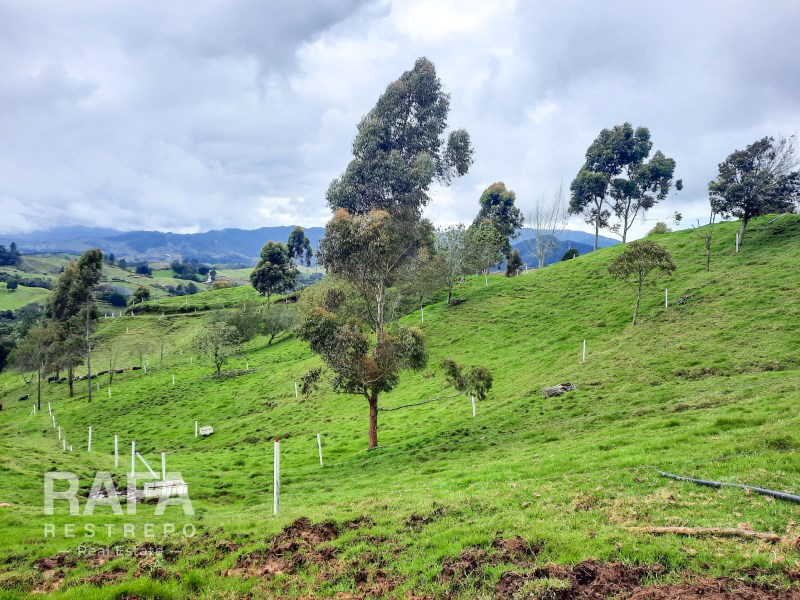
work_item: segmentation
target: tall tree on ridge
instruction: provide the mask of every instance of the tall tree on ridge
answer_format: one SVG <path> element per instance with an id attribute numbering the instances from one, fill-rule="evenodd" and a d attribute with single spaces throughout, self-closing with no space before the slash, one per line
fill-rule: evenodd
<path id="1" fill-rule="evenodd" d="M 269 241 L 263 247 L 260 253 L 260 259 L 250 276 L 251 283 L 258 293 L 267 296 L 267 307 L 270 307 L 270 298 L 272 294 L 280 294 L 292 289 L 295 285 L 298 271 L 289 255 L 288 249 L 280 242 Z"/>
<path id="2" fill-rule="evenodd" d="M 310 266 L 313 253 L 310 242 L 305 233 L 302 227 L 296 226 L 290 234 L 287 242 L 287 246 L 289 258 L 295 260 L 298 265 L 305 264 L 305 266 Z"/>
<path id="3" fill-rule="evenodd" d="M 741 150 L 734 151 L 720 164 L 717 178 L 708 184 L 712 211 L 721 214 L 724 218 L 737 217 L 741 219 L 740 243 L 742 243 L 750 219 L 764 214 L 793 211 L 800 200 L 800 159 L 795 136 L 770 137 L 760 139 Z"/>
<path id="4" fill-rule="evenodd" d="M 587 223 L 595 225 L 595 250 L 600 227 L 608 227 L 611 210 L 620 221 L 611 226 L 611 230 L 622 237 L 623 243 L 627 241 L 627 234 L 639 214 L 644 213 L 666 197 L 673 183 L 675 161 L 658 151 L 646 162 L 652 148 L 652 143 L 649 129 L 645 127 L 634 128 L 627 122 L 609 129 L 603 129 L 587 150 L 584 164 L 571 186 L 572 196 L 569 211 L 574 214 L 585 213 Z M 682 190 L 682 183 L 679 179 L 675 187 Z M 612 200 L 606 201 L 608 195 Z M 605 203 L 609 208 L 603 209 Z"/>
<path id="5" fill-rule="evenodd" d="M 363 395 L 369 404 L 368 448 L 377 448 L 378 396 L 394 388 L 403 369 L 420 369 L 426 364 L 427 355 L 422 334 L 417 328 L 396 326 L 388 331 L 386 306 L 390 289 L 404 278 L 421 248 L 433 246 L 433 229 L 430 222 L 421 218 L 422 209 L 430 202 L 429 189 L 435 182 L 447 186 L 454 177 L 464 175 L 471 164 L 473 154 L 468 133 L 463 130 L 454 130 L 445 138 L 450 99 L 443 89 L 432 62 L 421 57 L 410 70 L 388 86 L 373 108 L 361 121 L 353 145 L 353 157 L 342 175 L 331 183 L 327 195 L 328 204 L 334 212 L 319 249 L 320 262 L 330 274 L 344 281 L 358 291 L 366 304 L 368 325 L 345 317 L 335 304 L 313 308 L 300 329 L 300 334 L 334 373 L 334 390 L 343 393 Z M 369 328 L 375 336 L 370 342 Z"/>

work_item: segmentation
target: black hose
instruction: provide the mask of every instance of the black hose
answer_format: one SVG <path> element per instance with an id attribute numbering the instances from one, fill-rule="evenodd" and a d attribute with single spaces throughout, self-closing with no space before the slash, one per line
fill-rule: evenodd
<path id="1" fill-rule="evenodd" d="M 705 486 L 717 488 L 728 487 L 733 487 L 751 491 L 783 500 L 796 503 L 800 503 L 800 496 L 792 494 L 770 490 L 763 488 L 737 484 L 698 479 L 676 475 L 657 470 L 659 475 L 681 481 L 686 481 Z"/>

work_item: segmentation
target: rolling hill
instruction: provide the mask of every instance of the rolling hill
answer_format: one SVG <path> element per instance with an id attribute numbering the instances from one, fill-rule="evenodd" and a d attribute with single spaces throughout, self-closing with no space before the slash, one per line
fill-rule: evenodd
<path id="1" fill-rule="evenodd" d="M 219 379 L 209 377 L 212 367 L 192 352 L 192 338 L 214 317 L 241 299 L 241 288 L 196 294 L 197 311 L 102 320 L 94 356 L 100 366 L 116 351 L 119 365 L 138 366 L 135 347 L 148 343 L 147 369 L 100 377 L 92 404 L 87 403 L 84 381 L 70 400 L 63 384 L 45 385 L 44 411 L 31 415 L 31 400 L 17 400 L 35 389 L 14 373 L 0 374 L 3 409 L 0 413 L 0 588 L 7 598 L 43 593 L 65 598 L 376 597 L 525 598 L 617 597 L 665 598 L 730 591 L 731 597 L 790 597 L 798 591 L 797 505 L 737 489 L 702 487 L 661 477 L 655 470 L 798 493 L 800 489 L 800 335 L 800 269 L 800 216 L 786 216 L 775 222 L 755 219 L 739 254 L 734 253 L 735 222 L 715 227 L 711 270 L 706 273 L 703 241 L 692 229 L 652 237 L 671 252 L 678 268 L 673 277 L 647 290 L 636 327 L 630 324 L 634 290 L 610 278 L 605 267 L 623 249 L 618 245 L 514 278 L 468 278 L 458 290 L 461 305 L 426 305 L 423 328 L 430 352 L 429 367 L 417 374 L 404 374 L 397 389 L 381 398 L 379 449 L 366 453 L 367 405 L 363 398 L 335 394 L 326 386 L 307 398 L 294 396 L 294 382 L 320 362 L 299 339 L 287 335 L 271 345 L 256 337 L 230 366 L 243 374 Z M 78 473 L 83 509 L 95 471 L 107 471 L 123 486 L 132 442 L 157 471 L 160 450 L 167 450 L 167 470 L 179 471 L 188 484 L 194 516 L 170 506 L 161 517 L 146 503 L 133 515 L 116 515 L 99 505 L 92 515 L 69 515 L 62 501 L 53 516 L 42 515 L 42 478 L 47 470 Z M 495 384 L 473 417 L 470 400 L 444 387 L 440 362 L 445 357 L 490 367 Z M 774 540 L 724 535 L 652 535 L 631 528 L 661 526 L 714 527 L 773 533 Z M 281 503 L 279 516 L 273 516 L 273 438 L 281 439 Z M 46 407 L 48 401 L 74 452 L 63 452 Z M 543 398 L 542 387 L 571 382 L 578 388 L 556 398 Z M 194 437 L 195 422 L 215 427 L 210 438 Z M 119 435 L 122 461 L 114 468 L 113 435 Z M 407 323 L 421 322 L 417 311 L 402 318 Z M 321 438 L 324 466 L 318 462 L 317 433 Z M 178 533 L 161 536 L 168 521 Z M 89 425 L 93 428 L 92 452 L 87 451 Z M 86 538 L 85 525 L 95 525 L 94 537 Z M 44 536 L 50 523 L 56 537 Z"/>

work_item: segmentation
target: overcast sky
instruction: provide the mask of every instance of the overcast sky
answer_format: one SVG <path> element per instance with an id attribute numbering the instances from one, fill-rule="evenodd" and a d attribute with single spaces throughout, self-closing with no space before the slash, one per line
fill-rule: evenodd
<path id="1" fill-rule="evenodd" d="M 707 216 L 706 186 L 727 154 L 765 135 L 796 132 L 800 121 L 800 78 L 798 74 L 800 1 L 645 1 L 409 0 L 217 0 L 166 1 L 0 0 L 0 229 L 2 233 L 74 224 L 186 232 L 231 227 L 253 228 L 274 225 L 323 225 L 329 216 L 324 197 L 329 182 L 347 166 L 357 123 L 387 86 L 422 55 L 432 59 L 451 98 L 450 126 L 469 129 L 475 148 L 475 162 L 469 174 L 446 189 L 437 189 L 427 215 L 437 224 L 472 221 L 481 190 L 498 180 L 516 191 L 523 213 L 540 194 L 552 194 L 562 181 L 566 190 L 582 163 L 585 150 L 601 129 L 626 121 L 650 128 L 655 148 L 674 158 L 686 188 L 652 211 L 633 230 L 634 238 L 677 210 L 684 214 L 684 225 Z M 588 230 L 578 216 L 569 226 Z"/>

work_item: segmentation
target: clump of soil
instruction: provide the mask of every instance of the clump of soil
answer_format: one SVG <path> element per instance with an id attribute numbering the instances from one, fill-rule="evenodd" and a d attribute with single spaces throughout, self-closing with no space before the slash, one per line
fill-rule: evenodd
<path id="1" fill-rule="evenodd" d="M 428 515 L 422 515 L 415 513 L 413 513 L 405 520 L 404 525 L 407 530 L 419 532 L 423 527 L 440 519 L 448 514 L 445 508 L 440 507 L 434 510 Z"/>
<path id="2" fill-rule="evenodd" d="M 738 599 L 748 600 L 785 599 L 800 599 L 800 592 L 795 590 L 784 590 L 763 584 L 742 581 L 731 578 L 697 578 L 684 583 L 666 584 L 644 584 L 645 580 L 662 572 L 664 568 L 657 564 L 649 567 L 628 565 L 621 563 L 598 563 L 594 561 L 584 561 L 571 568 L 556 566 L 535 568 L 529 573 L 506 572 L 502 575 L 495 588 L 495 600 L 516 600 L 527 597 L 560 599 L 599 600 L 611 597 L 632 600 L 701 599 L 705 600 Z M 536 595 L 527 596 L 526 592 L 537 580 L 544 585 L 536 587 Z"/>
<path id="3" fill-rule="evenodd" d="M 294 572 L 297 568 L 310 562 L 324 563 L 335 558 L 335 549 L 330 547 L 317 548 L 319 545 L 336 539 L 339 535 L 339 528 L 332 520 L 315 524 L 305 517 L 294 521 L 271 539 L 266 550 L 253 552 L 239 557 L 233 568 L 226 571 L 222 574 L 243 577 L 254 576 L 264 578 L 279 574 Z"/>

